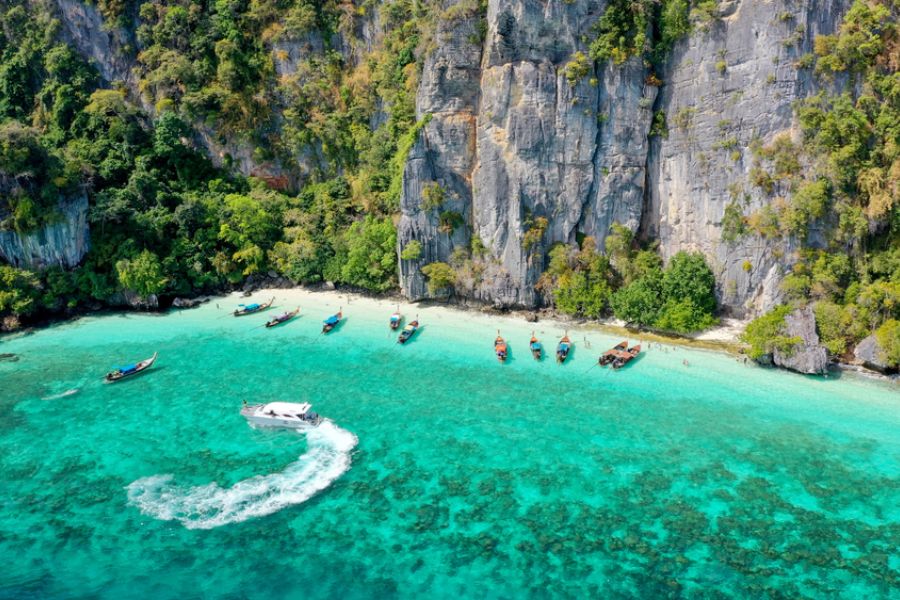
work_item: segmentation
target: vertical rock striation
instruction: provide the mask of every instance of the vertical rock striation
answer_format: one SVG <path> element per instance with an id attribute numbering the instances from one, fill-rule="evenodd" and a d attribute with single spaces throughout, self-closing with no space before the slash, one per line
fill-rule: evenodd
<path id="1" fill-rule="evenodd" d="M 41 269 L 53 266 L 72 268 L 78 265 L 89 248 L 88 200 L 86 194 L 60 201 L 59 209 L 60 215 L 58 219 L 29 234 L 23 234 L 13 231 L 0 231 L 0 257 L 12 265 L 21 268 Z"/>
<path id="2" fill-rule="evenodd" d="M 668 115 L 669 137 L 655 141 L 648 159 L 650 167 L 649 202 L 644 216 L 645 236 L 659 240 L 664 259 L 681 250 L 704 252 L 716 274 L 721 304 L 737 315 L 762 313 L 778 302 L 781 276 L 795 248 L 793 243 L 751 235 L 729 243 L 722 239 L 722 222 L 726 207 L 733 201 L 744 213 L 763 207 L 770 199 L 746 181 L 754 160 L 749 146 L 755 139 L 765 145 L 781 132 L 796 136 L 792 104 L 814 91 L 810 70 L 799 70 L 795 62 L 811 48 L 816 34 L 833 32 L 848 3 L 840 0 L 817 0 L 802 6 L 790 0 L 767 2 L 732 0 L 720 4 L 721 17 L 677 44 L 666 69 L 658 108 Z"/>
<path id="3" fill-rule="evenodd" d="M 479 83 L 481 50 L 478 28 L 481 16 L 476 15 L 450 21 L 439 21 L 436 34 L 437 47 L 426 59 L 418 92 L 416 110 L 420 118 L 430 113 L 431 118 L 410 152 L 404 170 L 401 200 L 401 217 L 398 229 L 398 243 L 401 249 L 414 239 L 423 245 L 419 260 L 399 260 L 403 291 L 411 298 L 423 298 L 427 293 L 420 267 L 431 262 L 448 261 L 454 246 L 467 247 L 470 237 L 468 225 L 449 232 L 439 224 L 439 211 L 454 211 L 462 215 L 466 223 L 472 223 L 472 175 L 476 153 L 476 117 L 480 87 Z M 423 190 L 430 185 L 438 185 L 444 192 L 444 204 L 438 208 L 422 207 Z"/>
<path id="4" fill-rule="evenodd" d="M 625 225 L 649 240 L 657 240 L 664 259 L 681 250 L 703 251 L 716 273 L 721 303 L 731 314 L 746 315 L 761 312 L 779 300 L 779 284 L 796 248 L 794 243 L 749 235 L 730 242 L 722 239 L 722 223 L 726 207 L 733 202 L 746 214 L 771 200 L 746 182 L 753 163 L 751 142 L 767 143 L 782 132 L 796 136 L 792 103 L 817 91 L 810 72 L 797 67 L 798 58 L 811 50 L 815 35 L 834 32 L 851 0 L 770 1 L 720 0 L 717 17 L 678 42 L 654 78 L 644 60 L 635 56 L 618 66 L 610 62 L 589 64 L 585 77 L 568 79 L 566 65 L 596 38 L 596 23 L 607 8 L 607 0 L 489 0 L 484 14 L 476 6 L 447 1 L 426 56 L 415 104 L 419 118 L 431 115 L 405 162 L 398 228 L 399 251 L 415 240 L 423 247 L 419 259 L 398 261 L 402 291 L 413 300 L 429 296 L 421 267 L 435 261 L 459 262 L 473 244 L 485 248 L 483 255 L 471 257 L 478 265 L 456 289 L 461 296 L 503 306 L 532 306 L 540 302 L 534 287 L 544 267 L 549 246 L 593 235 L 601 245 L 614 221 Z M 76 0 L 56 0 L 65 38 L 96 65 L 106 81 L 124 81 L 139 99 L 134 73 L 136 44 L 130 32 L 106 26 L 95 7 Z M 225 137 L 212 126 L 197 124 L 197 138 L 217 164 L 231 163 L 244 173 L 264 177 L 277 187 L 296 187 L 316 163 L 315 149 L 290 165 L 260 161 L 249 142 Z M 353 17 L 353 35 L 337 34 L 335 43 L 350 65 L 381 44 L 377 4 L 366 15 Z M 314 36 L 273 42 L 273 64 L 278 78 L 295 76 L 304 57 L 325 50 L 325 41 Z M 657 110 L 667 116 L 668 136 L 649 138 L 651 122 Z M 535 244 L 525 247 L 527 230 L 546 218 L 546 228 Z M 440 205 L 422 200 L 437 188 L 442 192 Z"/>
<path id="5" fill-rule="evenodd" d="M 661 73 L 661 90 L 642 59 L 593 65 L 591 72 L 573 85 L 565 76 L 565 65 L 595 37 L 594 25 L 607 6 L 605 1 L 490 0 L 486 14 L 487 36 L 480 48 L 471 41 L 477 17 L 439 25 L 436 50 L 427 58 L 418 94 L 418 115 L 434 115 L 407 160 L 401 204 L 400 247 L 414 239 L 424 246 L 420 259 L 400 262 L 402 289 L 414 300 L 428 295 L 420 268 L 433 261 L 448 261 L 453 251 L 477 235 L 487 248 L 481 283 L 462 292 L 472 298 L 501 305 L 533 305 L 539 301 L 534 288 L 550 244 L 575 241 L 579 234 L 593 236 L 602 244 L 613 221 L 626 225 L 649 239 L 658 239 L 664 259 L 681 250 L 703 251 L 716 272 L 721 303 L 735 314 L 757 313 L 775 304 L 784 267 L 791 262 L 793 243 L 748 236 L 730 243 L 722 241 L 722 221 L 726 205 L 735 200 L 747 212 L 768 201 L 745 183 L 752 164 L 751 141 L 768 142 L 780 132 L 794 132 L 793 102 L 814 92 L 811 74 L 796 67 L 797 58 L 811 50 L 814 35 L 834 32 L 849 0 L 816 0 L 803 5 L 786 0 L 763 3 L 741 0 L 720 1 L 718 18 L 678 43 Z M 447 208 L 465 215 L 467 226 L 450 234 L 439 229 L 436 210 L 421 211 L 423 189 L 435 181 L 448 192 Z M 538 246 L 527 251 L 521 243 L 530 223 L 542 216 L 549 224 Z M 655 110 L 668 115 L 669 137 L 648 139 Z"/>
<path id="6" fill-rule="evenodd" d="M 574 82 L 567 80 L 565 66 L 576 52 L 587 52 L 586 42 L 605 2 L 543 2 L 512 0 L 496 0 L 488 3 L 486 39 L 482 50 L 472 42 L 478 24 L 475 17 L 439 26 L 438 47 L 426 62 L 417 102 L 419 115 L 432 114 L 432 119 L 409 157 L 405 171 L 399 241 L 401 246 L 416 238 L 425 248 L 418 261 L 401 261 L 401 286 L 412 299 L 428 295 L 419 268 L 430 262 L 448 260 L 455 247 L 465 247 L 474 235 L 487 247 L 480 278 L 467 293 L 475 299 L 504 306 L 531 306 L 539 302 L 534 286 L 543 269 L 545 252 L 553 242 L 575 242 L 578 233 L 595 236 L 602 242 L 613 220 L 639 228 L 646 176 L 647 136 L 657 89 L 645 84 L 647 69 L 637 57 L 620 67 L 609 65 Z M 442 232 L 434 215 L 421 211 L 423 188 L 430 182 L 436 182 L 449 193 L 448 209 L 466 216 L 466 231 Z M 547 229 L 535 247 L 525 248 L 522 241 L 530 226 L 539 218 L 547 219 Z"/>

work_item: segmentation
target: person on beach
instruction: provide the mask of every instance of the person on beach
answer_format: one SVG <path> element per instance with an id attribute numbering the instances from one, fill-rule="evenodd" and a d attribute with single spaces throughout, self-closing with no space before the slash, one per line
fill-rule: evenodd
<path id="1" fill-rule="evenodd" d="M 683 360 L 683 365 L 687 367 L 691 365 L 690 364 L 688 360 L 686 359 Z"/>

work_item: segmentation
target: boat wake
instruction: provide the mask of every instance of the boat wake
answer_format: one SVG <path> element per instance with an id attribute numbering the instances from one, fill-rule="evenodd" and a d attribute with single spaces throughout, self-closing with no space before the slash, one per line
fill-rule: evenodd
<path id="1" fill-rule="evenodd" d="M 320 425 L 307 433 L 308 450 L 281 472 L 251 477 L 224 489 L 215 483 L 193 487 L 182 487 L 174 484 L 172 475 L 158 475 L 138 479 L 127 486 L 129 503 L 139 508 L 143 513 L 162 520 L 177 520 L 190 529 L 209 529 L 274 513 L 288 506 L 304 502 L 318 492 L 323 490 L 350 468 L 351 452 L 358 440 L 354 434 L 338 427 L 328 420 Z"/>
<path id="2" fill-rule="evenodd" d="M 79 388 L 73 388 L 61 393 L 44 397 L 43 396 L 42 400 L 54 400 L 73 395 L 79 392 Z"/>

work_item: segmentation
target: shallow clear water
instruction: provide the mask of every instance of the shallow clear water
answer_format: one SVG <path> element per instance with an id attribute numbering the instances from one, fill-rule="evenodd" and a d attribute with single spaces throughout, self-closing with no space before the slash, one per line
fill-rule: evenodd
<path id="1" fill-rule="evenodd" d="M 254 329 L 266 317 L 220 318 L 233 299 L 163 316 L 109 316 L 88 318 L 0 342 L 0 351 L 20 354 L 19 363 L 0 363 L 0 561 L 0 597 L 204 598 L 543 597 L 760 597 L 768 590 L 792 597 L 900 598 L 900 395 L 891 386 L 854 377 L 826 380 L 749 367 L 721 354 L 655 347 L 620 373 L 591 367 L 599 351 L 620 340 L 594 332 L 574 331 L 575 350 L 568 365 L 532 361 L 527 347 L 531 324 L 420 308 L 421 331 L 403 348 L 386 329 L 392 307 L 358 299 L 343 308 L 348 320 L 329 337 L 318 336 L 321 320 L 337 308 L 335 295 L 304 297 L 302 317 L 274 330 Z M 308 435 L 251 429 L 238 412 L 242 401 L 308 400 L 333 422 Z M 117 385 L 103 385 L 99 379 L 110 366 L 151 355 L 161 352 L 153 371 Z M 510 343 L 511 361 L 500 366 L 491 354 L 497 326 Z M 537 333 L 551 352 L 562 330 L 540 322 Z"/>

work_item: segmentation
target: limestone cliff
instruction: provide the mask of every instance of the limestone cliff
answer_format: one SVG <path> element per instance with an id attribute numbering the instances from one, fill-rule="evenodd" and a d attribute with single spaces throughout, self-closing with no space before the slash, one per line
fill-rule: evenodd
<path id="1" fill-rule="evenodd" d="M 792 103 L 814 91 L 811 72 L 795 66 L 800 56 L 811 51 L 814 35 L 834 32 L 846 6 L 842 0 L 817 0 L 803 4 L 787 0 L 764 2 L 734 0 L 720 4 L 720 18 L 711 23 L 707 30 L 699 29 L 676 46 L 666 70 L 658 108 L 668 114 L 669 132 L 667 139 L 656 139 L 648 158 L 650 177 L 644 235 L 659 240 L 664 259 L 680 250 L 703 251 L 717 275 L 721 303 L 737 314 L 757 314 L 771 308 L 779 299 L 778 285 L 785 266 L 791 263 L 792 243 L 747 236 L 735 243 L 722 241 L 722 220 L 726 207 L 732 200 L 751 212 L 770 200 L 746 182 L 754 159 L 749 148 L 754 139 L 765 145 L 781 132 L 791 133 L 794 126 Z"/>
<path id="2" fill-rule="evenodd" d="M 656 240 L 665 259 L 680 250 L 702 250 L 717 273 L 720 299 L 726 309 L 737 314 L 759 313 L 777 301 L 780 277 L 791 260 L 792 243 L 748 237 L 735 244 L 721 241 L 723 212 L 736 193 L 749 210 L 767 201 L 743 184 L 751 165 L 750 141 L 768 142 L 776 133 L 793 129 L 792 102 L 813 92 L 810 74 L 796 67 L 797 58 L 811 49 L 815 34 L 833 32 L 847 6 L 846 0 L 815 0 L 811 2 L 732 0 L 720 3 L 718 17 L 679 42 L 658 73 L 662 86 L 638 57 L 619 65 L 594 63 L 588 75 L 570 84 L 564 68 L 576 52 L 585 52 L 605 1 L 490 0 L 486 16 L 488 34 L 482 45 L 473 43 L 474 18 L 440 23 L 437 48 L 427 59 L 418 93 L 418 116 L 434 115 L 406 163 L 398 240 L 401 248 L 417 239 L 425 249 L 417 261 L 400 261 L 401 287 L 413 299 L 428 295 L 419 269 L 428 262 L 449 260 L 455 248 L 466 247 L 476 234 L 487 249 L 480 281 L 462 294 L 500 305 L 532 305 L 539 301 L 533 286 L 543 268 L 545 250 L 554 242 L 574 242 L 579 234 L 593 236 L 602 244 L 612 222 L 622 223 L 649 240 Z M 447 191 L 446 209 L 462 214 L 467 224 L 449 233 L 439 227 L 437 210 L 422 210 L 423 188 L 435 183 Z M 525 250 L 522 242 L 529 223 L 541 216 L 549 222 L 539 246 Z M 668 115 L 668 137 L 649 137 L 655 111 Z"/>
<path id="3" fill-rule="evenodd" d="M 54 266 L 69 268 L 77 266 L 89 249 L 88 200 L 84 193 L 73 198 L 60 200 L 58 216 L 36 231 L 26 234 L 0 230 L 0 258 L 17 267 L 39 269 Z"/>
<path id="4" fill-rule="evenodd" d="M 554 241 L 574 242 L 578 233 L 595 236 L 602 243 L 613 220 L 637 229 L 640 223 L 646 177 L 647 138 L 657 89 L 645 83 L 648 71 L 637 57 L 621 66 L 608 65 L 572 83 L 566 77 L 565 66 L 575 52 L 587 50 L 584 41 L 603 8 L 602 2 L 523 2 L 516 0 L 498 0 L 488 3 L 486 40 L 481 48 L 472 43 L 477 17 L 439 25 L 439 48 L 427 58 L 416 104 L 420 116 L 433 115 L 409 158 L 405 175 L 399 238 L 401 247 L 417 239 L 426 250 L 418 261 L 401 261 L 401 286 L 411 298 L 420 298 L 426 294 L 419 265 L 449 258 L 455 247 L 464 246 L 476 234 L 488 251 L 481 276 L 467 292 L 477 299 L 502 305 L 531 306 L 539 300 L 533 287 L 544 267 L 544 252 Z M 439 230 L 435 214 L 422 214 L 422 188 L 434 182 L 448 192 L 449 202 L 441 209 L 456 211 L 465 216 L 466 225 L 449 234 Z M 525 249 L 522 240 L 530 224 L 539 218 L 547 218 L 548 226 L 539 244 Z"/>
<path id="5" fill-rule="evenodd" d="M 417 240 L 423 248 L 417 260 L 399 260 L 401 288 L 412 300 L 429 296 L 421 267 L 434 261 L 459 262 L 472 246 L 478 248 L 455 291 L 463 297 L 504 306 L 532 306 L 542 301 L 533 287 L 544 268 L 549 246 L 591 235 L 602 245 L 613 221 L 626 225 L 646 240 L 657 240 L 664 259 L 681 250 L 702 250 L 716 273 L 721 303 L 728 313 L 755 315 L 778 301 L 779 282 L 793 259 L 794 243 L 750 236 L 728 243 L 721 238 L 724 208 L 735 201 L 748 213 L 770 200 L 745 183 L 752 164 L 751 142 L 769 143 L 778 133 L 795 131 L 792 102 L 815 92 L 810 72 L 799 67 L 797 59 L 811 50 L 814 35 L 834 32 L 850 0 L 767 0 L 721 0 L 713 20 L 695 24 L 692 34 L 680 40 L 653 73 L 643 58 L 633 57 L 620 64 L 587 62 L 587 74 L 569 77 L 565 66 L 596 38 L 596 24 L 607 8 L 607 0 L 488 0 L 486 10 L 444 10 L 427 49 L 416 98 L 417 117 L 432 116 L 405 161 L 398 227 L 398 250 Z M 105 24 L 94 6 L 75 0 L 56 0 L 64 37 L 93 62 L 107 81 L 122 81 L 154 113 L 135 86 L 137 42 L 131 33 Z M 276 187 L 298 187 L 318 159 L 314 146 L 288 164 L 260 160 L 253 144 L 224 134 L 209 123 L 196 123 L 197 140 L 217 163 L 269 179 Z M 353 23 L 330 40 L 350 66 L 382 43 L 377 4 L 346 18 Z M 324 42 L 313 34 L 302 39 L 272 41 L 273 68 L 278 78 L 291 78 L 304 56 L 324 50 Z M 667 115 L 668 131 L 651 137 L 655 113 Z M 536 242 L 526 244 L 526 232 L 546 220 L 545 227 Z M 440 203 L 424 201 L 429 190 L 441 189 Z M 273 129 L 283 121 L 275 109 Z M 446 0 L 443 9 L 461 4 Z"/>

